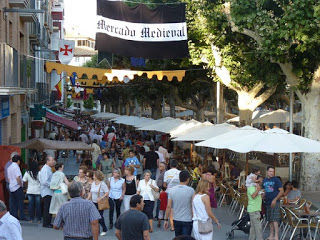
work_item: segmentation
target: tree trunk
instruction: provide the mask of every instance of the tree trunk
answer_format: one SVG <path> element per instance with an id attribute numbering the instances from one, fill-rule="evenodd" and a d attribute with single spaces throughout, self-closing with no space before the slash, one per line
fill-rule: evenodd
<path id="1" fill-rule="evenodd" d="M 175 106 L 175 102 L 174 98 L 170 97 L 169 96 L 168 101 L 170 108 L 170 117 L 175 118 L 176 116 Z"/>
<path id="2" fill-rule="evenodd" d="M 319 84 L 314 84 L 310 92 L 304 96 L 303 100 L 302 100 L 304 120 L 305 133 L 305 137 L 316 140 L 319 140 L 320 134 L 320 104 L 319 106 L 320 98 L 320 91 Z M 320 191 L 320 160 L 320 153 L 302 153 L 300 179 L 301 189 L 305 191 Z"/>
<path id="3" fill-rule="evenodd" d="M 258 106 L 250 106 L 252 103 L 254 99 L 248 92 L 242 91 L 241 92 L 237 92 L 238 94 L 238 98 L 239 116 L 239 125 L 241 126 L 250 125 L 252 121 L 252 113 L 255 109 Z"/>
<path id="4" fill-rule="evenodd" d="M 202 107 L 203 108 L 198 108 L 196 112 L 195 111 L 196 115 L 196 120 L 200 122 L 204 122 L 205 120 L 204 108 Z"/>
<path id="5" fill-rule="evenodd" d="M 154 119 L 160 119 L 162 116 L 162 109 L 161 102 L 162 104 L 162 99 L 156 99 L 151 106 L 152 111 L 151 116 Z"/>

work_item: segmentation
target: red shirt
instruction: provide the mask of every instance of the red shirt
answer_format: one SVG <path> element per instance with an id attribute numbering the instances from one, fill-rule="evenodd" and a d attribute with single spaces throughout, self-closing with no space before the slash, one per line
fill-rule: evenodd
<path id="1" fill-rule="evenodd" d="M 167 206 L 167 199 L 168 201 L 167 193 L 164 191 L 163 190 L 160 194 L 159 198 L 160 200 L 160 210 L 166 210 Z"/>

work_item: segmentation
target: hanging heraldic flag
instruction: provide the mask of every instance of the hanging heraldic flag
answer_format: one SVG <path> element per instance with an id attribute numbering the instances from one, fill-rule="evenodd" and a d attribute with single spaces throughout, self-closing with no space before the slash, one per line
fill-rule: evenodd
<path id="1" fill-rule="evenodd" d="M 59 61 L 63 64 L 69 64 L 71 61 L 74 55 L 75 43 L 75 41 L 65 40 L 60 39 L 59 42 Z"/>
<path id="2" fill-rule="evenodd" d="M 111 52 L 119 55 L 133 57 L 151 59 L 168 59 L 183 58 L 188 56 L 187 29 L 185 15 L 185 4 L 178 4 L 174 7 L 165 5 L 161 5 L 154 9 L 150 9 L 145 5 L 141 4 L 132 8 L 128 6 L 123 2 L 119 1 L 97 0 L 96 50 L 107 52 Z"/>

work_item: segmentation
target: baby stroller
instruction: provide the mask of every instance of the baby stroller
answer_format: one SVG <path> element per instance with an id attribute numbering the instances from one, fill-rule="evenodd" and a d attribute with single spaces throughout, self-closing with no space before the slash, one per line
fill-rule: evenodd
<path id="1" fill-rule="evenodd" d="M 226 233 L 227 240 L 228 239 L 233 239 L 234 237 L 234 231 L 236 230 L 240 230 L 244 232 L 245 234 L 249 234 L 250 230 L 250 225 L 251 227 L 250 221 L 250 217 L 248 213 L 246 213 L 241 219 L 234 221 L 231 225 L 232 227 L 230 231 Z"/>

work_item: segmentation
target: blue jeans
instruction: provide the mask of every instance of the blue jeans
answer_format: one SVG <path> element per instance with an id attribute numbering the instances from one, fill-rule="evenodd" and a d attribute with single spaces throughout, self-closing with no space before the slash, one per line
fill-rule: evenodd
<path id="1" fill-rule="evenodd" d="M 154 181 L 156 178 L 157 168 L 154 168 L 150 169 L 152 175 L 151 176 L 151 177 Z"/>
<path id="2" fill-rule="evenodd" d="M 24 197 L 23 188 L 21 187 L 15 191 L 10 193 L 10 214 L 16 218 L 21 220 L 25 219 L 24 210 Z M 18 212 L 19 210 L 19 214 L 18 216 Z"/>
<path id="3" fill-rule="evenodd" d="M 28 208 L 30 219 L 31 220 L 33 220 L 35 216 L 35 210 L 36 212 L 36 216 L 39 222 L 41 219 L 41 209 L 40 194 L 27 194 L 29 203 L 28 204 Z"/>
<path id="4" fill-rule="evenodd" d="M 191 234 L 193 226 L 193 222 L 191 221 L 192 222 L 188 222 L 178 221 L 174 220 L 174 224 L 175 234 L 176 238 L 177 236 L 186 235 L 191 236 Z"/>
<path id="5" fill-rule="evenodd" d="M 160 204 L 160 199 L 157 199 L 156 204 L 156 218 L 159 218 Z"/>

